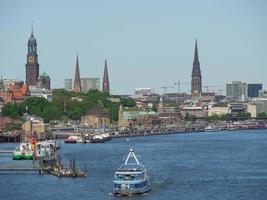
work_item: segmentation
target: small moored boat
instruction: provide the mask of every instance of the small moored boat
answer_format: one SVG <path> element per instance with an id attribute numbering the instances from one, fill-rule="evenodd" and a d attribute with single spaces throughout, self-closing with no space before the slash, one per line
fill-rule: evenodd
<path id="1" fill-rule="evenodd" d="M 125 163 L 120 166 L 115 173 L 113 182 L 114 184 L 114 189 L 113 194 L 116 195 L 125 195 L 140 194 L 148 192 L 150 189 L 150 183 L 148 175 L 147 175 L 145 167 L 140 163 L 139 162 L 134 153 L 134 150 L 131 148 L 127 157 Z M 134 162 L 130 162 L 130 159 L 134 160 Z"/>
<path id="2" fill-rule="evenodd" d="M 101 134 L 96 134 L 95 136 L 94 134 L 90 140 L 91 143 L 105 143 L 105 140 Z"/>
<path id="3" fill-rule="evenodd" d="M 205 127 L 205 131 L 208 132 L 214 132 L 222 130 L 218 127 L 219 126 L 214 125 L 209 125 Z"/>
<path id="4" fill-rule="evenodd" d="M 33 154 L 32 145 L 29 143 L 20 143 L 20 144 L 13 153 L 12 155 L 12 159 L 15 160 L 32 160 L 33 158 Z"/>
<path id="5" fill-rule="evenodd" d="M 64 142 L 67 143 L 77 143 L 78 137 L 79 136 L 71 136 L 69 137 L 64 139 Z"/>
<path id="6" fill-rule="evenodd" d="M 46 141 L 41 141 L 36 143 L 36 145 L 35 158 L 38 159 L 47 157 L 51 157 L 55 153 L 56 149 L 57 149 L 56 144 L 54 140 L 44 140 Z"/>

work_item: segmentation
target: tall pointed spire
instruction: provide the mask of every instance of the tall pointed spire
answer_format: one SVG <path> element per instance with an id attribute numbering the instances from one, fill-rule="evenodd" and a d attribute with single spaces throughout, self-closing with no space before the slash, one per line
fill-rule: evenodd
<path id="1" fill-rule="evenodd" d="M 199 60 L 198 53 L 197 38 L 195 41 L 195 48 L 194 57 L 192 73 L 191 88 L 191 92 L 192 94 L 201 95 L 202 91 L 202 84 L 201 73 Z"/>
<path id="2" fill-rule="evenodd" d="M 199 63 L 198 53 L 197 40 L 196 38 L 195 40 L 195 48 L 194 59 L 194 63 Z"/>
<path id="3" fill-rule="evenodd" d="M 33 38 L 33 22 L 32 20 L 31 29 L 31 35 Z"/>
<path id="4" fill-rule="evenodd" d="M 76 92 L 81 92 L 81 85 L 80 74 L 79 65 L 78 54 L 77 52 L 76 63 L 75 76 L 73 89 L 75 93 Z"/>
<path id="5" fill-rule="evenodd" d="M 109 79 L 108 75 L 107 60 L 105 60 L 104 72 L 103 79 L 103 90 L 102 88 L 103 92 L 108 92 L 106 93 L 110 94 Z"/>

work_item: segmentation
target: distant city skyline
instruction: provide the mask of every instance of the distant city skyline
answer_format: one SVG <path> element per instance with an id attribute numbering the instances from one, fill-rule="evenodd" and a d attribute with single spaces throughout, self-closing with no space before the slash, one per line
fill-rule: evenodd
<path id="1" fill-rule="evenodd" d="M 267 89 L 267 2 L 263 0 L 250 1 L 246 0 L 229 1 L 196 0 L 180 1 L 143 1 L 139 0 L 131 2 L 122 1 L 62 1 L 42 1 L 38 0 L 20 1 L 0 1 L 0 76 L 16 79 L 25 80 L 25 67 L 27 56 L 27 43 L 31 33 L 31 24 L 34 20 L 34 35 L 38 44 L 38 60 L 40 67 L 40 74 L 45 72 L 51 77 L 51 88 L 64 88 L 64 79 L 69 78 L 74 79 L 77 50 L 79 54 L 80 77 L 103 77 L 103 62 L 107 59 L 111 94 L 134 94 L 134 88 L 153 88 L 155 92 L 162 93 L 162 86 L 174 86 L 174 88 L 169 88 L 167 92 L 177 92 L 177 87 L 173 84 L 178 81 L 185 82 L 191 82 L 192 65 L 194 57 L 195 38 L 198 42 L 198 49 L 202 80 L 202 86 L 213 85 L 221 85 L 225 87 L 226 83 L 236 80 L 249 83 L 263 83 L 263 89 Z M 180 92 L 190 92 L 191 84 L 182 84 Z"/>

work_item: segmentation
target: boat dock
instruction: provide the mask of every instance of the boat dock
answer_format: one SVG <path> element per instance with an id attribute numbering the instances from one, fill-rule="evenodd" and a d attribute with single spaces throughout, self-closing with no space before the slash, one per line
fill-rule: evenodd
<path id="1" fill-rule="evenodd" d="M 3 171 L 38 171 L 39 169 L 33 166 L 18 165 L 16 164 L 17 165 L 13 164 L 2 164 L 4 165 L 0 165 L 0 172 Z"/>
<path id="2" fill-rule="evenodd" d="M 0 153 L 3 154 L 12 154 L 13 152 L 13 150 L 0 150 Z"/>
<path id="3" fill-rule="evenodd" d="M 53 149 L 53 151 L 45 151 L 43 155 L 40 155 L 40 152 L 36 149 L 33 151 L 31 159 L 25 159 L 27 160 L 31 160 L 32 158 L 32 162 L 25 162 L 22 160 L 18 162 L 14 163 L 8 163 L 0 164 L 0 173 L 3 172 L 22 171 L 20 172 L 32 171 L 36 171 L 40 173 L 38 174 L 50 174 L 59 177 L 82 177 L 86 176 L 86 173 L 79 169 L 77 169 L 76 164 L 75 158 L 71 159 L 70 158 L 69 166 L 65 166 L 61 163 L 62 159 L 60 155 L 58 155 L 57 148 L 56 144 Z M 15 151 L 3 149 L 5 150 L 0 150 L 0 153 L 5 154 L 11 154 Z M 52 143 L 47 142 L 43 142 L 42 146 L 43 144 L 46 148 L 48 147 L 44 145 L 52 145 Z"/>
<path id="4" fill-rule="evenodd" d="M 54 159 L 50 159 L 49 161 L 47 160 L 34 161 L 32 165 L 18 164 L 1 164 L 0 167 L 0 173 L 3 172 L 11 172 L 18 171 L 22 172 L 31 171 L 35 171 L 42 175 L 45 174 L 50 174 L 59 177 L 74 177 L 72 178 L 81 177 L 85 177 L 86 173 L 78 169 L 76 169 L 75 164 L 75 159 L 71 159 L 70 162 L 70 167 L 63 166 L 59 161 Z"/>

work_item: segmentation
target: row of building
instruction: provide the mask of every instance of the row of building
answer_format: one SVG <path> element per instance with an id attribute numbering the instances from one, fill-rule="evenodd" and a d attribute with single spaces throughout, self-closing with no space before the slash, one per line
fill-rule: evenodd
<path id="1" fill-rule="evenodd" d="M 262 90 L 262 84 L 260 83 L 251 83 L 247 84 L 246 82 L 236 81 L 232 81 L 231 83 L 227 83 L 226 86 L 226 96 L 235 99 L 240 99 L 244 101 L 246 98 L 250 98 L 259 97 L 260 92 L 264 92 Z"/>

